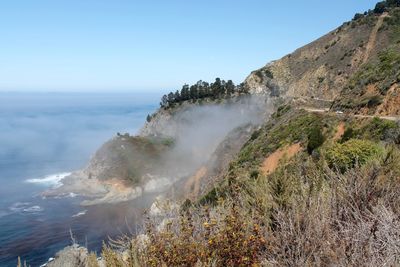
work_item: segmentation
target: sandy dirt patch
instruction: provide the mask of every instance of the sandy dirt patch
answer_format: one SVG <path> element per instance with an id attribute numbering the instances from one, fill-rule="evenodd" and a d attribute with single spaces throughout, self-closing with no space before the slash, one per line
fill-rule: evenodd
<path id="1" fill-rule="evenodd" d="M 333 140 L 337 141 L 338 140 L 344 135 L 345 129 L 345 124 L 344 122 L 340 122 L 337 128 L 337 130 L 334 137 L 333 136 Z"/>
<path id="2" fill-rule="evenodd" d="M 267 175 L 273 173 L 278 167 L 281 160 L 285 158 L 285 159 L 289 159 L 296 155 L 301 149 L 301 147 L 300 143 L 297 143 L 292 145 L 279 149 L 266 158 L 263 163 L 260 169 L 263 175 Z"/>
<path id="3" fill-rule="evenodd" d="M 191 177 L 190 177 L 186 183 L 184 188 L 186 196 L 189 198 L 191 198 L 195 197 L 199 194 L 200 190 L 201 181 L 205 176 L 207 173 L 207 168 L 203 167 L 202 167 Z"/>
<path id="4" fill-rule="evenodd" d="M 390 89 L 388 91 L 382 103 L 378 108 L 376 112 L 376 115 L 398 116 L 400 115 L 400 87 L 398 83 L 392 85 Z"/>
<path id="5" fill-rule="evenodd" d="M 378 32 L 384 21 L 384 18 L 388 16 L 388 13 L 383 13 L 378 19 L 378 20 L 375 26 L 372 30 L 370 35 L 369 40 L 367 44 L 366 49 L 364 56 L 363 63 L 364 64 L 367 62 L 372 50 L 375 48 L 375 45 L 377 37 Z"/>

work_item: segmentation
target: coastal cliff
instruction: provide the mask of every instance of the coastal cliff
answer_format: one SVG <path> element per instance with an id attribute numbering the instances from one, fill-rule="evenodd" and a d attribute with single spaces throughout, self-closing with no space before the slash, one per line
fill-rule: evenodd
<path id="1" fill-rule="evenodd" d="M 341 266 L 380 265 L 387 263 L 394 265 L 399 263 L 400 224 L 399 220 L 400 132 L 398 96 L 400 71 L 400 2 L 386 1 L 383 9 L 379 6 L 364 14 L 358 14 L 350 21 L 317 40 L 251 73 L 240 87 L 240 91 L 216 97 L 178 99 L 173 94 L 148 121 L 137 136 L 122 135 L 111 140 L 97 152 L 83 173 L 85 183 L 119 181 L 124 187 L 145 192 L 146 184 L 157 178 L 167 181 L 159 192 L 157 202 L 166 203 L 170 200 L 175 204 L 166 206 L 165 211 L 150 212 L 145 235 L 131 238 L 118 248 L 104 246 L 101 262 L 93 258 L 90 264 L 105 264 L 109 266 L 135 266 L 140 263 L 146 266 Z M 108 199 L 103 196 L 113 190 L 105 189 L 97 204 Z M 59 190 L 70 191 L 67 178 Z M 118 154 L 125 149 L 128 156 L 125 160 Z M 134 190 L 129 197 L 137 196 Z"/>

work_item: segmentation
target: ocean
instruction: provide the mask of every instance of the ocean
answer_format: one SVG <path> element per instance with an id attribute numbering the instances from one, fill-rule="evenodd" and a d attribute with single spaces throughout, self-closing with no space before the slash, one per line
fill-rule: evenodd
<path id="1" fill-rule="evenodd" d="M 83 168 L 97 149 L 106 141 L 116 135 L 117 132 L 135 134 L 145 121 L 147 115 L 155 111 L 159 101 L 160 93 L 26 93 L 0 93 L 0 267 L 16 266 L 18 256 L 32 266 L 39 266 L 44 263 L 58 251 L 72 242 L 71 233 L 78 243 L 88 246 L 90 250 L 99 251 L 103 240 L 125 234 L 135 234 L 140 223 L 140 217 L 145 207 L 142 201 L 133 201 L 125 203 L 84 207 L 79 206 L 81 198 L 74 194 L 61 198 L 44 199 L 39 194 L 47 188 L 59 185 L 60 180 L 73 171 Z"/>

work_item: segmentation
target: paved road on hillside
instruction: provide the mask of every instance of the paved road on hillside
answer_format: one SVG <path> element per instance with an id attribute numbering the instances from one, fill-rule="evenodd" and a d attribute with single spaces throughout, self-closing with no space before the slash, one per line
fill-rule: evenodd
<path id="1" fill-rule="evenodd" d="M 310 112 L 319 113 L 327 113 L 346 116 L 351 116 L 359 118 L 372 118 L 377 117 L 381 119 L 389 120 L 394 121 L 400 121 L 400 116 L 387 116 L 369 115 L 351 114 L 347 114 L 334 112 L 330 112 L 330 110 L 328 109 L 324 109 L 306 108 L 303 107 L 299 109 L 303 109 Z"/>

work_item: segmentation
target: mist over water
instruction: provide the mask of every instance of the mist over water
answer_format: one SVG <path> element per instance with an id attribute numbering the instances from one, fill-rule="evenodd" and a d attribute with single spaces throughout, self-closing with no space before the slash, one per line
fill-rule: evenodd
<path id="1" fill-rule="evenodd" d="M 69 232 L 70 227 L 81 243 L 87 242 L 93 249 L 97 248 L 99 240 L 110 234 L 119 234 L 127 230 L 125 215 L 134 221 L 141 209 L 130 210 L 128 204 L 118 205 L 106 205 L 101 208 L 84 209 L 78 205 L 81 199 L 73 194 L 63 199 L 41 199 L 37 194 L 50 186 L 57 186 L 57 182 L 67 173 L 84 167 L 94 152 L 104 142 L 119 132 L 135 133 L 143 124 L 147 114 L 152 113 L 157 107 L 160 93 L 126 93 L 120 94 L 100 93 L 0 93 L 0 262 L 0 266 L 15 266 L 17 256 L 23 257 L 33 266 L 39 265 L 61 248 L 70 243 Z"/>

